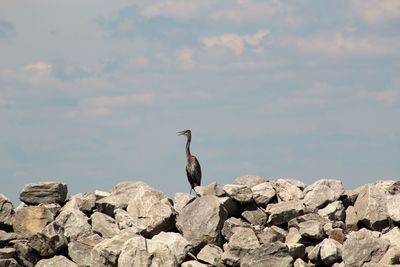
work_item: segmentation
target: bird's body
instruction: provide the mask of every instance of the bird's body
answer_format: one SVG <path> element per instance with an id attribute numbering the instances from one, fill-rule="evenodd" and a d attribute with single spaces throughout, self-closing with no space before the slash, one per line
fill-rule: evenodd
<path id="1" fill-rule="evenodd" d="M 179 135 L 183 135 L 187 137 L 186 150 L 186 171 L 188 180 L 191 186 L 190 194 L 194 187 L 202 185 L 201 184 L 201 168 L 199 163 L 196 157 L 192 155 L 191 156 L 190 150 L 191 136 L 191 132 L 190 130 L 186 130 L 178 133 Z"/>

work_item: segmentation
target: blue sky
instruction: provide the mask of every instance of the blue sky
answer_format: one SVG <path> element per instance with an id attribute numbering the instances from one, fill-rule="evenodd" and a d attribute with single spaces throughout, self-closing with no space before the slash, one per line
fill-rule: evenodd
<path id="1" fill-rule="evenodd" d="M 185 138 L 176 136 L 177 131 L 190 128 L 193 133 L 192 151 L 199 159 L 203 172 L 203 185 L 215 181 L 225 185 L 239 175 L 254 174 L 273 179 L 291 177 L 309 184 L 320 178 L 335 178 L 343 180 L 345 187 L 351 188 L 379 179 L 398 179 L 400 172 L 400 2 L 396 0 L 281 1 L 275 0 L 139 0 L 133 1 L 77 0 L 61 1 L 44 0 L 28 1 L 0 0 L 0 166 L 1 192 L 16 202 L 23 183 L 45 180 L 61 180 L 67 183 L 71 193 L 98 190 L 109 191 L 118 182 L 124 180 L 142 180 L 172 196 L 177 192 L 189 192 L 184 166 Z"/>

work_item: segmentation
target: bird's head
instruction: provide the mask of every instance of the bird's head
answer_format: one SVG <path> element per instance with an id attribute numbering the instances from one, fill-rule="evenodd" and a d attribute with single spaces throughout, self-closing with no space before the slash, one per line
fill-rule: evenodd
<path id="1" fill-rule="evenodd" d="M 179 135 L 183 135 L 187 137 L 188 138 L 192 137 L 191 136 L 191 132 L 188 128 L 188 130 L 184 130 L 177 133 Z"/>

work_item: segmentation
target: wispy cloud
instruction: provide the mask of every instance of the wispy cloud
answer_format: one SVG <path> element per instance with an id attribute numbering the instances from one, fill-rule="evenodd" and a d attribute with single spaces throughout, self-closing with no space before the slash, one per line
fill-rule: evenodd
<path id="1" fill-rule="evenodd" d="M 166 17 L 183 18 L 191 18 L 198 13 L 203 10 L 208 9 L 212 5 L 212 1 L 208 0 L 193 0 L 189 1 L 185 0 L 163 0 L 146 6 L 142 11 L 142 15 L 149 17 L 162 16 Z"/>
<path id="2" fill-rule="evenodd" d="M 386 22 L 396 20 L 400 20 L 400 1 L 396 0 L 352 0 L 351 3 L 352 12 L 360 17 L 367 22 L 371 24 Z"/>
<path id="3" fill-rule="evenodd" d="M 25 72 L 28 76 L 29 81 L 35 84 L 41 84 L 46 83 L 51 81 L 52 79 L 53 66 L 52 65 L 48 63 L 43 61 L 38 61 L 40 62 L 32 63 L 27 65 L 23 68 Z"/>

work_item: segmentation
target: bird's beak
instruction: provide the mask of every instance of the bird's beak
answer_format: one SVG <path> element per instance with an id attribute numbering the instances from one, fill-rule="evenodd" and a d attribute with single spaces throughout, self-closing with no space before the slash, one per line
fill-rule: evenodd
<path id="1" fill-rule="evenodd" d="M 185 133 L 185 131 L 181 131 L 176 133 L 178 134 L 176 135 L 184 135 Z"/>

